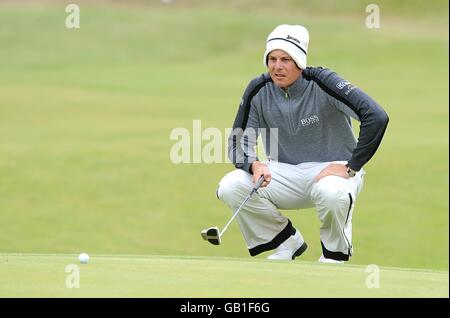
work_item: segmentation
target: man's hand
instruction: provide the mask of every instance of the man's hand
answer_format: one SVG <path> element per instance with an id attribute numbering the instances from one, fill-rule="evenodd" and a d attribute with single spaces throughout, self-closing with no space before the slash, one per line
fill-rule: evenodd
<path id="1" fill-rule="evenodd" d="M 265 180 L 262 184 L 261 187 L 267 187 L 271 180 L 271 175 L 269 169 L 267 165 L 258 161 L 254 161 L 251 166 L 251 170 L 253 173 L 253 183 L 256 184 L 256 183 L 262 174 L 263 175 Z"/>
<path id="2" fill-rule="evenodd" d="M 315 182 L 317 182 L 322 178 L 331 175 L 337 176 L 345 178 L 349 178 L 349 176 L 347 172 L 347 167 L 343 164 L 334 164 L 334 163 L 329 165 L 321 171 L 315 179 Z"/>

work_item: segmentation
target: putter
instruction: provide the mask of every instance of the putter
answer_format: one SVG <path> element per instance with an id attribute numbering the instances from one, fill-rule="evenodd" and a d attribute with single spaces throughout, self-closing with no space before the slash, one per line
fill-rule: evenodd
<path id="1" fill-rule="evenodd" d="M 228 227 L 239 212 L 241 209 L 256 191 L 257 191 L 264 181 L 264 176 L 262 175 L 258 180 L 256 184 L 250 193 L 234 213 L 233 215 L 221 232 L 220 232 L 218 227 L 212 227 L 205 229 L 201 231 L 201 235 L 203 239 L 209 241 L 211 244 L 216 245 L 220 245 L 221 243 L 221 238 Z"/>

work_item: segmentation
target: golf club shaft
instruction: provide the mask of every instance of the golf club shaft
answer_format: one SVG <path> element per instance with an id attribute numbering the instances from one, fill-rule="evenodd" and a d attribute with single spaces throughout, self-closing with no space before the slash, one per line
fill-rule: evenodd
<path id="1" fill-rule="evenodd" d="M 239 207 L 225 226 L 222 230 L 219 235 L 220 235 L 220 238 L 234 219 L 241 209 L 256 191 L 257 191 L 264 181 L 264 177 L 265 176 L 261 175 L 257 182 L 255 186 L 252 190 L 251 192 L 241 204 Z"/>

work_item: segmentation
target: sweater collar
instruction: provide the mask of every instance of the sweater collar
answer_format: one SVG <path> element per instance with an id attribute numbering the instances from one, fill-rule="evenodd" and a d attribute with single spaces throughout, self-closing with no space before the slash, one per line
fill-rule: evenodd
<path id="1" fill-rule="evenodd" d="M 286 95 L 290 97 L 290 98 L 294 98 L 302 94 L 302 93 L 304 89 L 302 73 L 297 79 L 296 81 L 295 81 L 285 90 L 275 85 L 277 87 L 277 91 L 281 94 L 286 97 Z"/>

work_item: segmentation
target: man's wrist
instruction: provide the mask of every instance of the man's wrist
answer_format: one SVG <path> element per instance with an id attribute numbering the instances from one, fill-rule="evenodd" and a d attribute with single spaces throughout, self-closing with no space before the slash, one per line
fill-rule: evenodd
<path id="1" fill-rule="evenodd" d="M 250 173 L 253 174 L 254 174 L 253 167 L 254 169 L 254 164 L 258 163 L 258 161 L 257 160 L 253 161 L 250 165 Z"/>
<path id="2" fill-rule="evenodd" d="M 349 177 L 353 177 L 355 176 L 357 171 L 354 170 L 347 164 L 345 165 L 347 169 L 347 173 Z"/>

